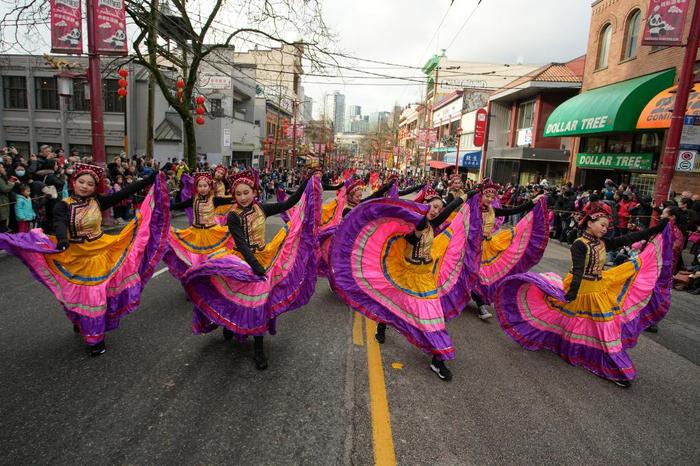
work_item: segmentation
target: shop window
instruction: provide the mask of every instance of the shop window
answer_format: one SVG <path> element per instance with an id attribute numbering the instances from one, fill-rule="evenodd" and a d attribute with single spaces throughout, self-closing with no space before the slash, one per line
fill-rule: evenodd
<path id="1" fill-rule="evenodd" d="M 122 146 L 105 146 L 105 154 L 108 161 L 116 156 L 120 156 L 123 151 L 124 153 L 124 147 Z"/>
<path id="2" fill-rule="evenodd" d="M 43 110 L 59 110 L 59 101 L 56 78 L 52 77 L 36 77 L 35 83 L 36 109 Z"/>
<path id="3" fill-rule="evenodd" d="M 634 185 L 636 189 L 639 194 L 649 196 L 653 196 L 657 178 L 657 174 L 631 173 L 629 184 Z"/>
<path id="4" fill-rule="evenodd" d="M 28 142 L 12 141 L 8 140 L 6 144 L 7 148 L 15 148 L 18 152 L 19 155 L 24 156 L 27 160 L 30 153 L 30 146 Z"/>
<path id="5" fill-rule="evenodd" d="M 88 93 L 87 88 L 88 84 L 86 79 L 74 79 L 73 84 L 73 95 L 69 101 L 69 107 L 71 111 L 90 111 L 91 109 L 90 100 L 86 97 L 88 97 Z"/>
<path id="6" fill-rule="evenodd" d="M 77 151 L 79 156 L 81 157 L 88 156 L 92 154 L 92 149 L 91 145 L 70 144 L 70 148 L 71 154 L 75 151 Z"/>
<path id="7" fill-rule="evenodd" d="M 607 68 L 608 65 L 609 51 L 611 41 L 612 31 L 612 26 L 608 22 L 602 29 L 599 36 L 598 51 L 597 59 L 596 64 L 596 69 L 598 70 Z"/>
<path id="8" fill-rule="evenodd" d="M 119 90 L 118 80 L 114 79 L 105 79 L 103 82 L 103 95 L 104 111 L 108 112 L 125 113 L 125 99 L 118 95 L 118 88 Z"/>
<path id="9" fill-rule="evenodd" d="M 605 144 L 605 137 L 587 137 L 582 139 L 581 144 L 581 152 L 590 154 L 597 153 L 601 153 L 605 152 L 606 145 Z"/>
<path id="10" fill-rule="evenodd" d="M 641 14 L 639 9 L 635 9 L 628 17 L 625 33 L 625 39 L 622 60 L 630 59 L 636 57 L 637 51 L 637 45 L 639 37 Z"/>
<path id="11" fill-rule="evenodd" d="M 604 152 L 613 153 L 631 153 L 633 144 L 633 134 L 615 134 L 617 135 L 612 135 L 607 138 L 607 150 Z"/>
<path id="12" fill-rule="evenodd" d="M 11 109 L 27 109 L 27 93 L 26 78 L 23 76 L 3 76 L 3 96 L 4 108 Z"/>
<path id="13" fill-rule="evenodd" d="M 653 153 L 657 154 L 661 152 L 661 135 L 658 133 L 641 133 L 643 134 L 638 134 L 635 138 L 634 152 L 649 153 Z"/>

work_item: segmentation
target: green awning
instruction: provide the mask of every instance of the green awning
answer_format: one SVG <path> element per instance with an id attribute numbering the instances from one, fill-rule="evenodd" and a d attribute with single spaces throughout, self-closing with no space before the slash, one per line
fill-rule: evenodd
<path id="1" fill-rule="evenodd" d="M 641 112 L 650 100 L 660 92 L 672 85 L 674 81 L 675 69 L 668 70 L 643 76 L 587 91 L 576 96 L 559 105 L 548 118 L 544 133 L 544 137 L 562 137 L 600 133 L 619 132 L 630 132 L 635 131 L 638 118 Z"/>

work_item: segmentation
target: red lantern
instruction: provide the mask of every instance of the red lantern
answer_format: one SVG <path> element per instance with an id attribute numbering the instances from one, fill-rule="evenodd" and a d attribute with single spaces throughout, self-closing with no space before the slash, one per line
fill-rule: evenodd
<path id="1" fill-rule="evenodd" d="M 128 77 L 128 72 L 126 69 L 122 68 L 123 69 L 119 69 L 118 74 L 122 78 L 118 80 L 119 89 L 118 90 L 118 94 L 120 97 L 124 97 L 128 94 L 126 89 L 128 85 L 128 81 L 126 79 L 127 75 Z"/>
<path id="2" fill-rule="evenodd" d="M 127 94 L 127 90 L 124 88 L 119 88 L 117 92 L 120 97 L 125 97 Z"/>
<path id="3" fill-rule="evenodd" d="M 196 123 L 199 125 L 203 125 L 205 121 L 203 117 L 202 116 L 198 116 L 196 119 Z"/>
<path id="4" fill-rule="evenodd" d="M 196 114 L 201 115 L 203 115 L 205 113 L 205 109 L 201 106 L 197 106 L 195 112 L 196 110 Z"/>
<path id="5" fill-rule="evenodd" d="M 178 89 L 182 89 L 185 87 L 185 83 L 183 79 L 182 78 L 178 78 L 178 79 L 176 82 L 176 86 Z"/>
<path id="6" fill-rule="evenodd" d="M 118 81 L 119 87 L 125 88 L 129 85 L 128 84 L 127 80 L 122 78 Z"/>
<path id="7" fill-rule="evenodd" d="M 120 77 L 125 78 L 128 76 L 128 70 L 124 68 L 120 68 L 122 69 L 119 69 L 118 73 Z"/>
<path id="8" fill-rule="evenodd" d="M 183 94 L 183 90 L 182 89 L 178 89 L 176 92 L 176 96 L 178 99 L 182 99 Z"/>
<path id="9" fill-rule="evenodd" d="M 200 95 L 201 96 L 197 96 L 195 100 L 196 104 L 200 105 L 204 104 L 205 100 L 205 97 Z"/>

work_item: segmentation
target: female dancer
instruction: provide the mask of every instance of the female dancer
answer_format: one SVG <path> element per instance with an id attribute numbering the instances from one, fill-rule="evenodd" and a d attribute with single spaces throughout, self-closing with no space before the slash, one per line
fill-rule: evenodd
<path id="1" fill-rule="evenodd" d="M 228 217 L 228 228 L 237 248 L 233 255 L 221 250 L 211 255 L 210 259 L 189 269 L 182 278 L 185 289 L 194 306 L 193 333 L 209 333 L 218 326 L 224 327 L 224 337 L 229 340 L 235 333 L 241 341 L 249 335 L 254 335 L 254 362 L 258 370 L 266 370 L 268 362 L 263 350 L 263 335 L 267 332 L 275 334 L 275 318 L 284 312 L 306 305 L 315 290 L 317 261 L 316 251 L 321 192 L 320 180 L 317 175 L 303 181 L 297 191 L 284 202 L 263 204 L 258 203 L 259 185 L 256 173 L 248 171 L 232 176 L 231 188 L 236 203 Z M 266 241 L 265 221 L 267 217 L 289 211 L 290 220 L 270 242 Z M 292 209 L 300 201 L 301 205 Z"/>
<path id="2" fill-rule="evenodd" d="M 493 204 L 497 197 L 499 187 L 486 178 L 480 186 L 483 229 L 482 256 L 479 274 L 480 280 L 478 287 L 471 294 L 476 304 L 479 318 L 483 320 L 493 317 L 486 306 L 494 301 L 496 289 L 504 278 L 512 274 L 525 272 L 538 263 L 544 253 L 547 244 L 549 227 L 546 212 L 546 199 L 541 195 L 517 207 L 511 208 L 494 207 Z M 531 210 L 533 211 L 521 219 L 516 226 L 506 228 L 494 234 L 497 218 L 523 213 Z"/>
<path id="3" fill-rule="evenodd" d="M 77 163 L 71 182 L 70 196 L 57 204 L 54 210 L 55 237 L 48 237 L 37 229 L 24 233 L 0 236 L 0 247 L 17 256 L 25 263 L 37 280 L 49 288 L 64 309 L 75 330 L 83 336 L 92 357 L 105 353 L 105 332 L 117 328 L 120 319 L 139 306 L 141 291 L 152 275 L 164 252 L 169 222 L 168 195 L 163 174 L 152 175 L 134 183 L 111 195 L 100 195 L 104 172 L 101 167 Z M 105 234 L 101 229 L 102 212 L 151 184 L 156 184 L 149 193 L 139 213 L 116 235 Z"/>
<path id="4" fill-rule="evenodd" d="M 604 238 L 611 223 L 608 214 L 601 209 L 594 209 L 587 214 L 580 224 L 586 232 L 571 245 L 572 268 L 563 281 L 557 275 L 528 273 L 515 275 L 504 280 L 498 290 L 495 306 L 500 324 L 506 333 L 523 347 L 530 350 L 549 349 L 571 364 L 580 366 L 622 387 L 629 387 L 636 374 L 634 365 L 625 350 L 636 345 L 638 335 L 646 328 L 659 322 L 669 309 L 672 274 L 672 232 L 670 227 L 664 230 L 668 220 L 663 220 L 654 228 L 613 238 Z M 608 251 L 648 238 L 663 230 L 663 234 L 655 237 L 638 257 L 606 271 L 603 269 Z"/>
<path id="5" fill-rule="evenodd" d="M 350 183 L 347 189 L 347 204 L 342 211 L 342 217 L 345 217 L 354 207 L 363 202 L 373 199 L 378 199 L 384 196 L 391 188 L 394 184 L 396 178 L 390 178 L 390 180 L 385 184 L 381 186 L 370 195 L 365 198 L 361 198 L 366 185 L 362 179 L 357 179 Z"/>
<path id="6" fill-rule="evenodd" d="M 170 228 L 168 236 L 168 247 L 163 259 L 172 275 L 180 281 L 187 269 L 208 259 L 211 254 L 222 248 L 230 252 L 235 246 L 227 227 L 216 222 L 216 212 L 219 207 L 231 205 L 234 201 L 232 197 L 221 197 L 215 194 L 214 181 L 210 172 L 194 172 L 194 178 L 195 196 L 174 204 L 171 208 L 175 210 L 191 208 L 193 212 L 191 224 L 187 229 Z"/>
<path id="7" fill-rule="evenodd" d="M 424 205 L 398 199 L 379 199 L 364 203 L 352 210 L 338 227 L 331 253 L 331 279 L 337 294 L 352 308 L 379 323 L 376 338 L 382 344 L 385 340 L 385 329 L 387 324 L 404 335 L 409 342 L 432 356 L 430 367 L 441 380 L 450 381 L 452 376 L 444 361 L 454 358 L 454 349 L 444 322 L 459 314 L 466 304 L 469 287 L 476 283 L 480 254 L 481 226 L 477 199 L 470 202 L 468 207 L 462 208 L 467 195 L 457 198 L 445 208 L 442 200 L 434 190 L 428 187 Z M 440 230 L 447 218 L 459 208 L 458 213 L 447 229 Z"/>

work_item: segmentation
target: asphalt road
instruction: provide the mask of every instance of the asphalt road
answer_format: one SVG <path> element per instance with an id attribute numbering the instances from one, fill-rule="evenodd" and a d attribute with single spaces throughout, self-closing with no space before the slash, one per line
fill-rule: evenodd
<path id="1" fill-rule="evenodd" d="M 700 460 L 700 368 L 700 298 L 674 291 L 672 310 L 656 336 L 644 335 L 631 353 L 640 375 L 631 389 L 623 390 L 547 352 L 527 352 L 504 335 L 495 321 L 482 322 L 469 312 L 451 322 L 449 328 L 457 349 L 457 359 L 449 364 L 455 376 L 451 384 L 438 380 L 428 367 L 429 359 L 392 330 L 381 348 L 381 364 L 368 361 L 368 343 L 353 315 L 331 292 L 322 278 L 309 305 L 280 317 L 277 336 L 265 338 L 270 369 L 258 373 L 252 364 L 252 340 L 242 345 L 224 341 L 219 331 L 202 337 L 190 334 L 191 311 L 179 283 L 166 272 L 154 277 L 145 290 L 140 308 L 122 321 L 121 328 L 107 335 L 107 353 L 97 359 L 84 356 L 82 343 L 47 290 L 36 283 L 18 260 L 0 256 L 0 400 L 0 463 L 5 464 L 315 464 L 371 464 L 391 449 L 398 464 L 698 464 Z M 567 249 L 552 243 L 538 269 L 562 272 L 568 267 Z M 389 413 L 383 428 L 375 413 L 385 395 Z M 270 237 L 281 223 L 273 218 L 267 231 Z M 383 387 L 375 382 L 383 370 Z"/>

